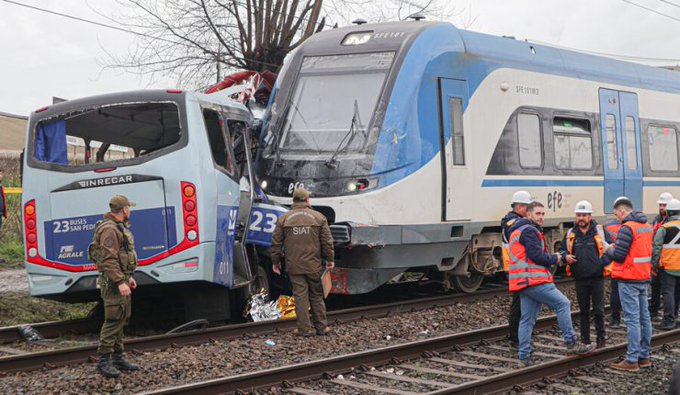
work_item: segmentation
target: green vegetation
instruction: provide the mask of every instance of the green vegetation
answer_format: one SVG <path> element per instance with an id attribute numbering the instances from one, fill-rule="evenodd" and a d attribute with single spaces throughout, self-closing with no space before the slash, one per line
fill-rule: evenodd
<path id="1" fill-rule="evenodd" d="M 8 218 L 3 220 L 2 228 L 0 228 L 0 270 L 14 269 L 23 267 L 24 254 L 22 245 L 21 226 L 21 195 L 17 194 L 6 194 L 6 200 L 7 204 Z M 21 187 L 20 182 L 18 177 L 9 178 L 6 174 L 3 183 L 3 187 Z"/>
<path id="2" fill-rule="evenodd" d="M 95 307 L 96 302 L 89 303 L 69 304 L 57 302 L 49 300 L 34 298 L 29 295 L 25 292 L 13 292 L 11 293 L 3 293 L 0 299 L 0 326 L 7 326 L 48 321 L 59 320 L 77 319 L 86 317 L 90 311 Z"/>

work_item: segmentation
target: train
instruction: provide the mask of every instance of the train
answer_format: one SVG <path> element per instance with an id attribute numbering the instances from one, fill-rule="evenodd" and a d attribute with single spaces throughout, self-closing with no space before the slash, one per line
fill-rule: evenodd
<path id="1" fill-rule="evenodd" d="M 617 196 L 629 196 L 636 208 L 650 214 L 657 212 L 656 199 L 662 191 L 680 195 L 680 170 L 678 159 L 678 132 L 680 125 L 680 74 L 674 71 L 610 59 L 523 41 L 458 29 L 450 23 L 418 20 L 350 26 L 316 33 L 287 56 L 276 81 L 262 125 L 255 174 L 271 201 L 290 206 L 292 191 L 302 185 L 311 191 L 312 206 L 328 218 L 337 248 L 332 292 L 340 294 L 365 294 L 384 284 L 413 279 L 433 279 L 463 292 L 474 292 L 485 278 L 501 271 L 501 237 L 499 219 L 508 211 L 513 192 L 524 189 L 548 209 L 545 227 L 547 244 L 552 251 L 574 219 L 574 204 L 585 199 L 594 205 L 594 217 L 602 222 L 610 212 Z"/>

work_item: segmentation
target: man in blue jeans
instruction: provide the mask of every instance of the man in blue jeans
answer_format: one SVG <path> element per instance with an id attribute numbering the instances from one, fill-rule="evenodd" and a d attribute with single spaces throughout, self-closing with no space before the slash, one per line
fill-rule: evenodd
<path id="1" fill-rule="evenodd" d="M 509 251 L 510 255 L 509 280 L 509 292 L 519 292 L 521 305 L 521 316 L 519 328 L 519 348 L 518 357 L 522 366 L 528 366 L 532 364 L 531 357 L 531 342 L 532 332 L 543 303 L 557 314 L 558 323 L 562 332 L 568 355 L 581 355 L 589 353 L 595 347 L 591 344 L 585 345 L 578 342 L 572 324 L 570 306 L 570 302 L 554 285 L 550 267 L 555 265 L 561 261 L 561 255 L 548 253 L 543 235 L 542 226 L 544 222 L 545 212 L 544 205 L 535 201 L 530 203 L 527 212 L 527 218 L 518 219 L 510 229 Z"/>
<path id="2" fill-rule="evenodd" d="M 632 202 L 626 197 L 618 197 L 614 203 L 614 214 L 622 223 L 615 247 L 607 250 L 603 259 L 611 258 L 613 262 L 612 279 L 619 279 L 619 293 L 627 329 L 628 343 L 627 353 L 625 359 L 618 363 L 611 364 L 610 368 L 626 371 L 638 371 L 640 367 L 646 368 L 651 366 L 650 356 L 652 328 L 647 298 L 647 291 L 651 277 L 651 271 L 653 228 L 647 223 L 647 217 L 639 211 L 634 211 Z"/>

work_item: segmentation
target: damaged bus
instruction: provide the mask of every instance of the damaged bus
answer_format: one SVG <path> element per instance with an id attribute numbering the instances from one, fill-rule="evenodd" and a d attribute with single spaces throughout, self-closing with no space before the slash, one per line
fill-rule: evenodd
<path id="1" fill-rule="evenodd" d="M 99 300 L 95 282 L 98 273 L 86 253 L 96 223 L 108 209 L 108 201 L 113 195 L 124 194 L 137 203 L 130 218 L 140 264 L 134 275 L 139 285 L 135 302 L 145 301 L 150 313 L 166 308 L 179 310 L 185 320 L 197 318 L 220 320 L 241 309 L 243 300 L 249 292 L 267 286 L 267 278 L 258 263 L 258 248 L 268 246 L 279 208 L 267 205 L 258 195 L 252 167 L 250 131 L 252 120 L 250 112 L 243 105 L 217 96 L 176 90 L 146 90 L 105 95 L 63 102 L 37 110 L 31 114 L 27 131 L 22 200 L 26 267 L 31 295 L 63 301 Z M 144 310 L 136 310 L 135 315 L 145 315 Z"/>

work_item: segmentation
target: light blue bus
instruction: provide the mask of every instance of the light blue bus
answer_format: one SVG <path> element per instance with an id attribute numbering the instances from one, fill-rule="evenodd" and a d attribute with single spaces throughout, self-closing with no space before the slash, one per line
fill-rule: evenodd
<path id="1" fill-rule="evenodd" d="M 140 285 L 135 300 L 145 300 L 154 309 L 163 306 L 186 313 L 184 318 L 224 319 L 234 308 L 239 308 L 248 292 L 268 284 L 265 272 L 259 265 L 258 248 L 268 246 L 276 219 L 283 209 L 267 205 L 250 185 L 257 185 L 252 171 L 250 133 L 252 118 L 247 107 L 217 96 L 176 90 L 146 90 L 104 95 L 63 102 L 37 110 L 31 114 L 27 131 L 22 198 L 26 265 L 31 295 L 63 301 L 98 300 L 95 282 L 98 273 L 86 253 L 96 223 L 108 209 L 108 201 L 114 194 L 123 194 L 138 203 L 132 212 L 131 223 L 140 264 L 134 275 Z M 245 223 L 251 216 L 253 220 L 246 231 Z"/>

